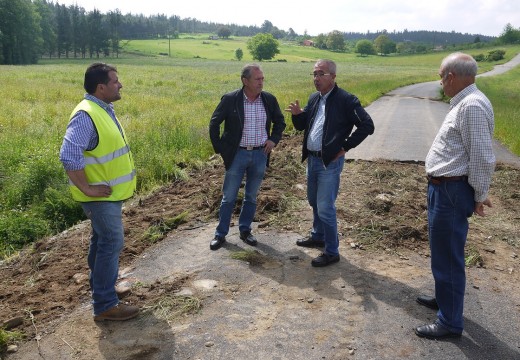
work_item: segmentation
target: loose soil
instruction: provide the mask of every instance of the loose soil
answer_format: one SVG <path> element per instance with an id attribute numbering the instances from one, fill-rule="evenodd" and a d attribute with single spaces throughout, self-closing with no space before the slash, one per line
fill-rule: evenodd
<path id="1" fill-rule="evenodd" d="M 380 260 L 371 266 L 390 263 L 413 253 L 427 258 L 429 253 L 426 218 L 426 182 L 423 164 L 382 161 L 349 161 L 345 163 L 337 205 L 340 241 L 349 248 L 365 252 Z M 86 264 L 90 226 L 86 221 L 58 235 L 40 240 L 14 257 L 0 263 L 0 323 L 17 319 L 22 322 L 13 329 L 25 333 L 25 339 L 19 342 L 38 340 L 80 307 L 89 303 L 88 268 Z M 135 259 L 169 235 L 182 233 L 217 220 L 224 169 L 219 156 L 213 156 L 203 168 L 191 170 L 186 179 L 177 181 L 146 196 L 137 196 L 124 208 L 125 248 L 121 256 L 121 269 L 132 266 Z M 520 299 L 519 277 L 520 261 L 518 257 L 520 242 L 520 169 L 498 163 L 489 195 L 494 207 L 488 210 L 489 217 L 471 217 L 467 249 L 468 266 L 497 271 L 496 281 L 513 293 L 512 298 Z M 307 235 L 312 223 L 312 215 L 305 197 L 305 163 L 301 162 L 301 134 L 286 135 L 272 155 L 270 166 L 260 192 L 255 220 L 259 229 Z M 170 282 L 158 282 L 142 292 L 135 284 L 125 302 L 137 304 L 144 308 L 153 308 L 164 294 L 181 288 L 189 277 L 180 277 Z M 387 275 L 397 279 L 410 276 L 410 266 L 386 268 Z M 79 322 L 74 331 L 81 332 L 82 326 Z M 259 262 L 270 260 L 259 258 Z"/>

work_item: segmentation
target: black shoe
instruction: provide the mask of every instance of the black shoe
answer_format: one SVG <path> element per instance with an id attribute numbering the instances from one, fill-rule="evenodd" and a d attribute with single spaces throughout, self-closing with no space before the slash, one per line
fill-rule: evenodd
<path id="1" fill-rule="evenodd" d="M 250 233 L 252 232 L 240 232 L 240 239 L 244 241 L 247 244 L 252 246 L 256 246 L 257 244 L 257 239 Z"/>
<path id="2" fill-rule="evenodd" d="M 216 234 L 214 238 L 211 242 L 210 245 L 210 249 L 212 250 L 216 250 L 220 248 L 224 243 L 226 241 L 225 237 L 217 235 Z"/>
<path id="3" fill-rule="evenodd" d="M 436 299 L 433 297 L 425 295 L 421 295 L 417 297 L 416 301 L 420 304 L 427 307 L 432 309 L 437 310 L 439 309 Z"/>
<path id="4" fill-rule="evenodd" d="M 316 240 L 309 236 L 308 238 L 304 239 L 300 239 L 296 241 L 296 245 L 298 246 L 314 248 L 315 247 L 323 247 L 325 246 L 325 242 L 322 240 Z"/>
<path id="5" fill-rule="evenodd" d="M 417 327 L 415 330 L 416 335 L 420 337 L 424 337 L 430 339 L 437 339 L 459 337 L 462 335 L 459 333 L 455 333 L 449 330 L 441 325 L 437 323 L 432 323 L 434 324 L 430 324 Z"/>
<path id="6" fill-rule="evenodd" d="M 339 262 L 340 258 L 339 255 L 334 256 L 323 253 L 311 261 L 311 265 L 314 267 L 322 267 L 327 266 L 333 263 Z"/>

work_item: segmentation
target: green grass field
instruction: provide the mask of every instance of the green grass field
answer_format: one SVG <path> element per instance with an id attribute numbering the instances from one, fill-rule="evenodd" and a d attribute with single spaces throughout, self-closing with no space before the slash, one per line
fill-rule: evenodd
<path id="1" fill-rule="evenodd" d="M 184 175 L 184 167 L 204 163 L 213 153 L 208 134 L 209 119 L 222 94 L 240 87 L 240 69 L 250 60 L 245 39 L 213 40 L 200 36 L 170 40 L 123 41 L 124 53 L 118 58 L 100 59 L 117 66 L 123 87 L 121 100 L 115 103 L 116 111 L 126 130 L 137 163 L 139 192 L 144 193 Z M 66 177 L 57 156 L 72 108 L 83 98 L 83 75 L 86 67 L 97 59 L 40 60 L 39 66 L 0 66 L 2 109 L 0 116 L 0 253 L 6 253 L 45 234 L 62 230 L 75 221 L 77 207 L 68 194 Z M 314 88 L 310 75 L 315 59 L 332 57 L 338 64 L 337 82 L 340 86 L 357 95 L 365 107 L 391 89 L 414 83 L 437 80 L 438 65 L 447 52 L 412 56 L 360 57 L 355 54 L 341 54 L 281 42 L 280 53 L 273 61 L 261 63 L 266 77 L 264 89 L 276 95 L 282 108 L 297 98 L 303 105 Z M 519 155 L 518 103 L 517 87 L 519 74 L 517 70 L 497 78 L 478 80 L 494 104 L 497 118 L 497 137 Z M 507 60 L 520 51 L 518 46 L 505 48 Z M 242 61 L 233 60 L 236 48 L 243 48 L 244 54 Z M 481 63 L 481 70 L 489 70 L 495 63 Z M 481 49 L 469 53 L 486 53 L 492 49 Z M 292 131 L 290 118 L 287 114 L 288 131 Z"/>

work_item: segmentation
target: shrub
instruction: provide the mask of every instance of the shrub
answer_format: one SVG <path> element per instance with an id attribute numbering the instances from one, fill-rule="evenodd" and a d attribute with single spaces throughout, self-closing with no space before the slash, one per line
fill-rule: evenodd
<path id="1" fill-rule="evenodd" d="M 4 196 L 8 207 L 19 206 L 25 207 L 35 202 L 43 201 L 44 197 L 43 195 L 45 189 L 54 184 L 63 184 L 66 182 L 64 172 L 55 155 L 52 157 L 47 155 L 45 150 L 41 154 L 31 157 L 25 162 L 21 164 L 17 170 L 13 172 L 11 176 L 5 181 L 5 191 Z"/>
<path id="2" fill-rule="evenodd" d="M 68 189 L 64 187 L 62 190 L 51 188 L 47 188 L 44 192 L 44 201 L 38 206 L 39 212 L 41 212 L 43 218 L 47 220 L 50 228 L 52 229 L 53 233 L 62 231 L 69 228 L 80 220 L 87 219 L 79 203 L 73 200 Z"/>
<path id="3" fill-rule="evenodd" d="M 16 211 L 12 211 L 1 214 L 0 221 L 0 253 L 4 253 L 8 248 L 20 248 L 27 244 L 31 243 L 44 236 L 49 235 L 49 228 L 47 222 L 36 216 L 33 212 L 28 211 L 22 212 Z"/>
<path id="4" fill-rule="evenodd" d="M 499 50 L 494 50 L 489 52 L 487 58 L 488 61 L 498 61 L 504 59 L 504 57 L 506 52 L 507 51 L 498 49 Z"/>
<path id="5" fill-rule="evenodd" d="M 480 62 L 485 60 L 486 58 L 484 54 L 479 54 L 472 57 L 476 60 L 474 61 Z"/>

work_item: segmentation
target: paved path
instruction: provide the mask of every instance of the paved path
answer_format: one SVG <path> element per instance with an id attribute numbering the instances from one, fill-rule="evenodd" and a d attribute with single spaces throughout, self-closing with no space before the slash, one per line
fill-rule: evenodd
<path id="1" fill-rule="evenodd" d="M 69 316 L 39 341 L 26 344 L 8 360 L 42 359 L 63 360 L 141 359 L 152 360 L 196 359 L 213 360 L 227 359 L 252 360 L 339 359 L 343 360 L 418 359 L 439 360 L 454 359 L 487 360 L 520 360 L 520 315 L 517 301 L 508 287 L 514 285 L 504 280 L 508 275 L 503 272 L 471 267 L 467 269 L 467 293 L 464 312 L 465 320 L 464 336 L 459 339 L 444 341 L 432 341 L 417 337 L 412 330 L 415 326 L 432 322 L 436 316 L 434 311 L 417 304 L 414 299 L 421 293 L 431 294 L 433 290 L 428 257 L 415 252 L 400 257 L 354 250 L 344 242 L 340 243 L 341 262 L 327 268 L 312 268 L 309 261 L 321 251 L 295 246 L 299 234 L 255 229 L 259 243 L 255 250 L 266 256 L 267 262 L 256 266 L 230 258 L 232 252 L 251 248 L 239 240 L 237 227 L 232 227 L 224 247 L 217 251 L 209 251 L 209 242 L 217 224 L 211 223 L 200 228 L 176 232 L 135 260 L 132 276 L 144 285 L 186 276 L 191 279 L 181 291 L 185 294 L 195 294 L 205 305 L 199 313 L 169 322 L 150 314 L 142 314 L 137 319 L 121 323 L 93 323 L 88 303 Z"/>
<path id="2" fill-rule="evenodd" d="M 367 112 L 373 117 L 376 128 L 375 133 L 367 138 L 359 147 L 349 151 L 346 155 L 346 159 L 360 159 L 364 160 L 385 159 L 401 161 L 424 161 L 428 151 L 449 109 L 449 104 L 440 101 L 440 92 L 441 88 L 439 80 L 407 86 L 396 89 L 376 101 L 366 108 Z M 497 161 L 514 165 L 520 168 L 520 158 L 513 154 L 498 141 L 494 141 L 494 150 Z M 491 71 L 478 76 L 489 76 L 501 74 L 520 64 L 520 53 L 508 63 L 497 66 Z"/>

